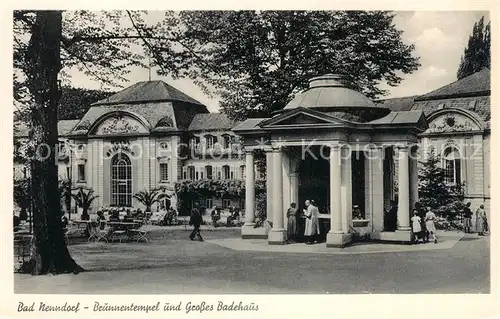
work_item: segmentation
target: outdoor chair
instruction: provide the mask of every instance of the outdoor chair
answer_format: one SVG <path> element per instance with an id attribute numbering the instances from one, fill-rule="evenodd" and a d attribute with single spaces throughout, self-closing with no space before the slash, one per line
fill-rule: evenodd
<path id="1" fill-rule="evenodd" d="M 144 223 L 138 228 L 128 230 L 131 232 L 133 238 L 136 239 L 137 242 L 144 241 L 144 242 L 148 243 L 148 240 L 147 236 L 150 230 L 150 228 L 148 224 L 146 223 Z"/>
<path id="2" fill-rule="evenodd" d="M 95 241 L 99 236 L 99 228 L 97 224 L 98 223 L 90 223 L 89 226 L 89 233 L 88 242 Z"/>
<path id="3" fill-rule="evenodd" d="M 108 242 L 108 239 L 111 233 L 112 229 L 105 221 L 101 221 L 99 226 L 95 228 L 97 228 L 95 239 L 95 242 L 99 242 L 101 240 L 105 240 L 103 241 Z"/>

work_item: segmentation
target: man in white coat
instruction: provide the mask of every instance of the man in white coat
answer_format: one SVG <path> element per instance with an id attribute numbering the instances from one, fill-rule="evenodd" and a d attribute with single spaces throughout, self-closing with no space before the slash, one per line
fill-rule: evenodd
<path id="1" fill-rule="evenodd" d="M 319 212 L 316 206 L 312 204 L 310 200 L 306 200 L 305 203 L 306 209 L 304 209 L 304 214 L 306 218 L 304 236 L 305 236 L 306 244 L 312 244 L 317 241 L 317 237 L 320 233 L 319 224 Z"/>

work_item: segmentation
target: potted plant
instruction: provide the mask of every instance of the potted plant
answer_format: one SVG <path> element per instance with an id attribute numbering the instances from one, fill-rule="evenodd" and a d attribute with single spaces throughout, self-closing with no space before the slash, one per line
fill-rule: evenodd
<path id="1" fill-rule="evenodd" d="M 153 204 L 157 203 L 160 199 L 159 197 L 160 193 L 160 189 L 152 189 L 148 191 L 141 191 L 135 194 L 133 197 L 146 207 L 145 211 L 146 215 L 151 212 L 151 208 Z"/>
<path id="2" fill-rule="evenodd" d="M 91 206 L 93 201 L 100 196 L 94 195 L 94 191 L 92 188 L 80 187 L 79 187 L 74 190 L 78 191 L 76 193 L 72 193 L 71 196 L 75 201 L 76 205 L 82 209 L 82 213 L 81 218 L 83 220 L 89 220 L 90 218 L 88 211 Z"/>

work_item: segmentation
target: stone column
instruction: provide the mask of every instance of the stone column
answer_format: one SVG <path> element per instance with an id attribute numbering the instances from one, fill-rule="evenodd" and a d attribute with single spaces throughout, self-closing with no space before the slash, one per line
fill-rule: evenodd
<path id="1" fill-rule="evenodd" d="M 343 232 L 342 227 L 342 213 L 341 168 L 341 146 L 337 144 L 330 146 L 330 209 L 331 219 L 330 223 L 331 225 L 329 233 L 327 235 L 327 247 L 343 247 L 348 241 L 348 235 Z"/>
<path id="2" fill-rule="evenodd" d="M 272 149 L 267 149 L 266 152 L 266 192 L 268 200 L 266 202 L 266 207 L 267 217 L 268 221 L 272 222 L 273 220 L 272 212 L 273 202 L 270 200 L 272 192 L 273 186 L 272 171 L 273 173 L 273 160 L 272 162 L 273 156 Z"/>
<path id="3" fill-rule="evenodd" d="M 272 195 L 267 199 L 272 200 L 273 204 L 272 208 L 273 222 L 273 226 L 269 234 L 268 240 L 269 244 L 281 245 L 285 243 L 286 237 L 286 232 L 284 228 L 283 203 L 283 173 L 282 156 L 282 152 L 281 148 L 273 148 L 273 169 L 272 173 L 273 185 Z"/>
<path id="4" fill-rule="evenodd" d="M 410 182 L 409 180 L 410 188 L 410 213 L 415 207 L 415 203 L 419 201 L 418 192 L 418 148 L 416 147 L 412 147 L 410 151 L 409 165 L 410 171 Z"/>
<path id="5" fill-rule="evenodd" d="M 407 146 L 399 146 L 398 149 L 399 168 L 398 169 L 398 223 L 398 231 L 402 231 L 406 232 L 411 230 L 410 225 L 409 209 L 410 203 L 409 192 L 410 188 L 409 179 L 409 156 L 408 154 L 409 150 Z"/>
<path id="6" fill-rule="evenodd" d="M 246 159 L 246 163 L 245 170 L 246 168 L 245 191 L 245 226 L 251 226 L 255 225 L 255 187 L 254 164 L 254 157 L 252 151 L 247 151 L 245 155 Z"/>

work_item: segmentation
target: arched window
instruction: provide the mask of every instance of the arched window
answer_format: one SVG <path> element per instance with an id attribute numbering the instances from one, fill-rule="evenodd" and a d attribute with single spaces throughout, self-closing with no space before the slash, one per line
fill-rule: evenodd
<path id="1" fill-rule="evenodd" d="M 449 147 L 444 150 L 443 155 L 443 165 L 445 176 L 445 182 L 448 184 L 452 184 L 456 185 L 461 183 L 461 164 L 460 155 L 458 151 L 455 147 Z"/>
<path id="2" fill-rule="evenodd" d="M 132 207 L 132 168 L 130 158 L 126 155 L 122 153 L 118 153 L 112 158 L 111 165 L 111 204 L 114 206 L 123 206 Z"/>

